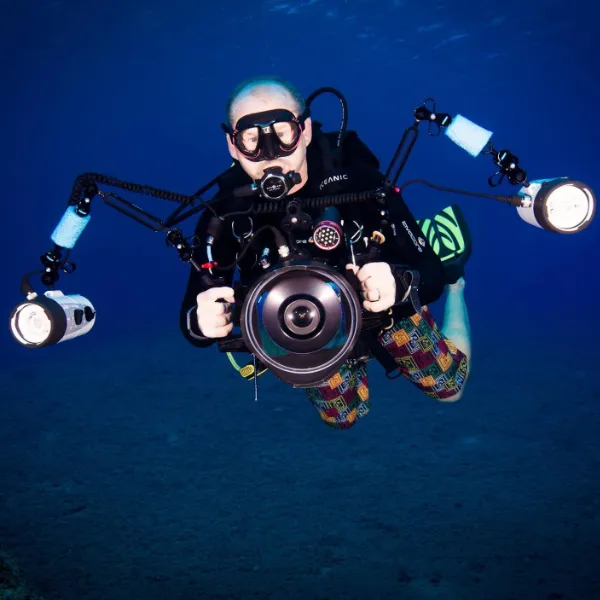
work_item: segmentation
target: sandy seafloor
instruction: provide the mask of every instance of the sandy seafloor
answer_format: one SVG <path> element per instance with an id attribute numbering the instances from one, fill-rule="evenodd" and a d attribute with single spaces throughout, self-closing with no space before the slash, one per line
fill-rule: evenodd
<path id="1" fill-rule="evenodd" d="M 501 329 L 476 336 L 476 358 L 467 393 L 458 404 L 438 404 L 402 381 L 387 382 L 379 366 L 371 365 L 372 413 L 348 432 L 326 428 L 300 390 L 291 390 L 270 375 L 260 378 L 259 401 L 254 403 L 253 388 L 234 373 L 224 356 L 196 351 L 177 334 L 103 346 L 85 354 L 79 363 L 32 359 L 0 372 L 2 387 L 0 431 L 0 539 L 47 600 L 305 599 L 508 600 L 600 600 L 600 389 L 591 352 L 558 349 L 551 332 L 500 343 Z"/>

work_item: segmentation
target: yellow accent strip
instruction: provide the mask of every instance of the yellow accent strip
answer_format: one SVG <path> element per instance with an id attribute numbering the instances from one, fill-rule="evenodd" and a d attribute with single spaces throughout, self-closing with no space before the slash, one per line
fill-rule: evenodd
<path id="1" fill-rule="evenodd" d="M 425 219 L 420 223 L 420 227 L 423 233 L 428 240 L 429 242 L 429 234 L 432 224 L 431 220 L 429 219 Z"/>
<path id="2" fill-rule="evenodd" d="M 450 218 L 447 212 L 443 217 L 441 215 L 437 215 L 435 219 L 438 223 L 441 223 L 454 235 L 457 242 L 460 250 L 463 250 L 465 246 L 464 243 L 464 239 L 461 230 L 456 221 L 453 214 Z"/>
<path id="3" fill-rule="evenodd" d="M 243 377 L 247 380 L 253 380 L 254 370 L 254 364 L 248 364 L 242 367 L 240 367 L 230 351 L 226 353 L 226 354 L 231 364 L 240 374 Z M 263 374 L 268 371 L 268 367 L 265 367 L 263 370 L 258 372 L 257 377 Z"/>
<path id="4" fill-rule="evenodd" d="M 227 352 L 226 354 L 229 360 L 232 365 L 238 372 L 240 371 L 240 367 L 235 360 L 232 354 L 233 353 Z"/>

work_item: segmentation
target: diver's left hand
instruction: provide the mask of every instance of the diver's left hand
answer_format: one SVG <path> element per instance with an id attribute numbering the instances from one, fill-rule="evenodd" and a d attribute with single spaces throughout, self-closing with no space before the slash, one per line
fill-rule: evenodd
<path id="1" fill-rule="evenodd" d="M 396 291 L 396 283 L 389 264 L 382 262 L 375 262 L 366 264 L 360 268 L 353 264 L 347 264 L 346 269 L 352 271 L 360 281 L 364 299 L 363 305 L 366 310 L 370 312 L 380 312 L 388 310 L 395 303 Z"/>

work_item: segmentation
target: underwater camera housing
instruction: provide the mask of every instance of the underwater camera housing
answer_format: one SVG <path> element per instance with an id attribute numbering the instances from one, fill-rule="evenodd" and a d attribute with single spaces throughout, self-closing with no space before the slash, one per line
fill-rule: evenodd
<path id="1" fill-rule="evenodd" d="M 240 327 L 241 337 L 231 336 L 218 342 L 221 351 L 243 351 L 251 353 L 258 362 L 292 387 L 313 387 L 330 378 L 351 355 L 363 330 L 363 321 L 370 323 L 373 319 L 363 319 L 359 283 L 354 273 L 331 266 L 329 259 L 337 250 L 345 256 L 344 265 L 350 260 L 347 235 L 342 226 L 343 221 L 336 206 L 321 207 L 322 199 L 291 199 L 277 203 L 261 204 L 262 209 L 279 215 L 280 226 L 267 226 L 274 238 L 278 260 L 264 254 L 260 264 L 264 271 L 248 286 L 238 286 L 235 295 L 238 310 L 234 310 L 233 324 Z M 363 199 L 354 194 L 339 194 L 334 200 L 339 203 L 350 203 Z M 212 219 L 213 244 L 220 236 L 222 217 Z M 373 202 L 383 202 L 386 193 L 381 190 L 368 193 Z M 313 219 L 304 209 L 316 209 L 321 214 Z M 390 317 L 386 314 L 378 316 L 378 324 Z M 233 190 L 234 197 L 247 190 Z M 258 191 L 265 201 L 270 198 Z M 238 258 L 246 252 L 243 246 Z M 253 239 L 248 237 L 248 249 Z M 214 280 L 211 285 L 221 285 Z M 364 255 L 357 254 L 360 261 Z"/>
<path id="2" fill-rule="evenodd" d="M 294 387 L 312 387 L 329 378 L 348 357 L 354 348 L 362 329 L 362 307 L 358 296 L 346 277 L 334 269 L 314 261 L 292 262 L 278 266 L 258 279 L 248 292 L 243 302 L 240 314 L 240 326 L 245 344 L 254 355 L 277 376 Z"/>

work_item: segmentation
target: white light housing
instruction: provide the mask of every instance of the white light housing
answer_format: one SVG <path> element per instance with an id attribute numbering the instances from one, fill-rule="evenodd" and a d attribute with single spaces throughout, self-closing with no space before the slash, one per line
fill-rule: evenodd
<path id="1" fill-rule="evenodd" d="M 596 208 L 596 198 L 590 187 L 580 182 L 565 178 L 549 179 L 532 181 L 528 186 L 521 188 L 519 195 L 523 197 L 523 205 L 517 208 L 518 214 L 525 222 L 548 231 L 565 234 L 577 233 L 587 228 L 595 216 Z"/>
<path id="2" fill-rule="evenodd" d="M 27 300 L 13 309 L 10 318 L 10 327 L 13 337 L 22 345 L 31 348 L 53 345 L 88 333 L 94 325 L 96 313 L 91 303 L 81 295 L 65 295 L 59 291 L 48 291 L 39 297 L 35 292 L 28 296 Z"/>

